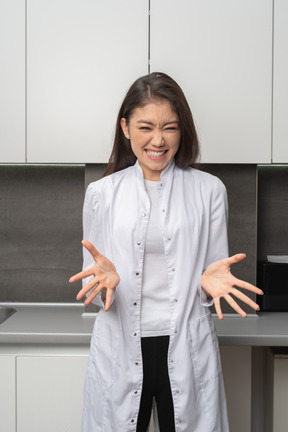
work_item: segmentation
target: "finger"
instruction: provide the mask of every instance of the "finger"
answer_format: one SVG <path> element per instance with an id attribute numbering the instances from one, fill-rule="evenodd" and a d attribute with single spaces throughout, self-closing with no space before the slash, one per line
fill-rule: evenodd
<path id="1" fill-rule="evenodd" d="M 226 295 L 224 298 L 228 303 L 238 314 L 244 318 L 248 317 L 247 316 L 247 315 L 243 310 L 237 303 L 230 295 Z"/>
<path id="2" fill-rule="evenodd" d="M 231 265 L 232 265 L 241 261 L 245 259 L 246 258 L 246 254 L 242 253 L 238 253 L 240 254 L 237 254 L 227 258 L 225 258 L 213 264 L 220 263 L 225 266 L 230 270 Z"/>
<path id="3" fill-rule="evenodd" d="M 92 304 L 92 302 L 99 293 L 99 291 L 98 290 L 94 290 L 94 292 L 93 290 L 85 300 L 84 302 L 85 306 L 88 306 L 91 302 Z"/>
<path id="4" fill-rule="evenodd" d="M 99 286 L 99 282 L 94 279 L 93 280 L 86 284 L 78 293 L 76 298 L 77 300 L 81 299 L 92 290 L 95 291 L 95 290 L 99 292 L 101 291 L 101 287 Z"/>
<path id="5" fill-rule="evenodd" d="M 250 298 L 246 295 L 244 294 L 240 291 L 234 288 L 230 292 L 240 300 L 244 302 L 249 306 L 255 310 L 259 310 L 260 308 L 258 304 L 256 303 Z"/>
<path id="6" fill-rule="evenodd" d="M 249 291 L 253 292 L 257 294 L 262 295 L 264 294 L 262 290 L 255 286 L 249 283 L 236 278 L 234 278 L 233 286 L 234 285 L 235 285 Z"/>
<path id="7" fill-rule="evenodd" d="M 229 265 L 232 265 L 236 263 L 240 262 L 246 258 L 246 254 L 242 253 L 237 253 L 239 254 L 236 254 L 228 258 L 227 259 L 229 263 Z"/>
<path id="8" fill-rule="evenodd" d="M 219 320 L 223 320 L 223 316 L 220 303 L 220 299 L 219 298 L 215 298 L 214 301 L 215 309 L 218 316 Z"/>
<path id="9" fill-rule="evenodd" d="M 93 257 L 96 262 L 101 256 L 102 258 L 102 255 L 95 247 L 92 243 L 86 240 L 84 240 L 83 239 L 82 244 L 88 251 Z"/>
<path id="10" fill-rule="evenodd" d="M 87 299 L 84 302 L 85 305 L 89 305 L 97 296 L 98 295 L 102 295 L 100 294 L 103 289 L 102 285 L 98 284 L 96 288 L 95 289 L 90 291 L 88 297 L 87 295 Z"/>
<path id="11" fill-rule="evenodd" d="M 113 290 L 111 289 L 107 289 L 106 294 L 105 311 L 106 313 L 109 310 L 112 302 L 112 298 Z"/>
<path id="12" fill-rule="evenodd" d="M 68 281 L 72 283 L 85 278 L 90 276 L 94 275 L 94 272 L 91 267 L 90 269 L 85 270 L 78 273 L 72 276 Z"/>

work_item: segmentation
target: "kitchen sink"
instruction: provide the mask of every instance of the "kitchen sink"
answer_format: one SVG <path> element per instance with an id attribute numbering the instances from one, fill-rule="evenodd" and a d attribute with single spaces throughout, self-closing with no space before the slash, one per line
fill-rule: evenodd
<path id="1" fill-rule="evenodd" d="M 2 324 L 4 322 L 12 315 L 16 312 L 16 309 L 9 307 L 0 307 L 0 324 Z"/>

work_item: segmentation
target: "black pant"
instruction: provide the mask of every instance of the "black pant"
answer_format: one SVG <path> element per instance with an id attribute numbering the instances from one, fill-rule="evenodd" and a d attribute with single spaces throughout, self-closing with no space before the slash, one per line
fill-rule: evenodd
<path id="1" fill-rule="evenodd" d="M 139 414 L 137 424 L 137 432 L 146 432 L 150 421 L 152 407 L 153 397 L 155 397 L 157 408 L 160 432 L 175 432 L 174 409 L 168 370 L 167 356 L 169 343 L 169 336 L 160 336 L 158 337 L 146 337 L 141 339 L 142 354 L 143 362 L 143 371 L 144 375 Z"/>

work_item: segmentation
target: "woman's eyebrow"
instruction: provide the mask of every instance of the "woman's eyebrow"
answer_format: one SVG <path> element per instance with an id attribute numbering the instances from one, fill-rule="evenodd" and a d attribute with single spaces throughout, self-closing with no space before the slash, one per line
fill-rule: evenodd
<path id="1" fill-rule="evenodd" d="M 175 124 L 175 123 L 179 125 L 179 121 L 178 120 L 174 120 L 174 121 L 167 122 L 162 126 L 166 126 L 171 124 Z"/>
<path id="2" fill-rule="evenodd" d="M 143 123 L 151 125 L 155 125 L 153 123 L 146 120 L 138 120 L 137 123 Z"/>
<path id="3" fill-rule="evenodd" d="M 154 123 L 146 120 L 138 120 L 137 123 L 142 123 L 154 126 Z M 179 124 L 179 121 L 177 120 L 173 120 L 175 121 L 170 121 L 163 124 L 163 127 L 171 124 Z"/>

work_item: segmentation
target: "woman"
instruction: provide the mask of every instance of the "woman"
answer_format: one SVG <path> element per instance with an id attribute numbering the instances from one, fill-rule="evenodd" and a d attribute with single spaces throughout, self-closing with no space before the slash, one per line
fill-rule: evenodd
<path id="1" fill-rule="evenodd" d="M 259 294 L 261 290 L 245 282 L 237 280 L 230 272 L 231 265 L 245 258 L 244 253 L 228 258 L 227 237 L 227 201 L 225 187 L 218 178 L 194 169 L 199 150 L 198 141 L 190 109 L 182 90 L 173 79 L 162 73 L 152 73 L 137 80 L 130 88 L 122 104 L 117 121 L 114 145 L 105 178 L 88 185 L 83 212 L 84 236 L 84 270 L 71 278 L 71 282 L 84 278 L 83 288 L 76 297 L 80 299 L 87 295 L 86 305 L 92 301 L 101 307 L 94 326 L 85 389 L 82 432 L 146 432 L 151 416 L 152 401 L 156 401 L 160 431 L 228 432 L 228 424 L 224 388 L 216 334 L 208 306 L 214 302 L 219 319 L 223 319 L 220 303 L 222 296 L 242 317 L 247 315 L 232 298 L 231 294 L 258 311 L 258 305 L 236 289 L 235 285 Z"/>

